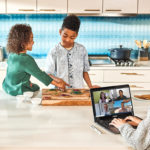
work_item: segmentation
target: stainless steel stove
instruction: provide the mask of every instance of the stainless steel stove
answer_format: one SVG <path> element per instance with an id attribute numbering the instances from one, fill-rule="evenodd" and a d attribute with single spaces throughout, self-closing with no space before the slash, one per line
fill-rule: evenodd
<path id="1" fill-rule="evenodd" d="M 128 66 L 126 67 L 132 66 L 130 67 L 135 66 L 136 66 L 136 64 L 133 60 L 129 59 L 125 60 L 116 59 L 112 59 L 113 62 L 114 60 L 115 65 L 118 66 L 126 66 L 124 67 Z"/>
<path id="2" fill-rule="evenodd" d="M 89 62 L 91 66 L 118 66 L 131 67 L 136 66 L 136 63 L 132 60 L 130 59 L 126 60 L 122 60 L 112 59 L 108 56 L 89 56 Z"/>

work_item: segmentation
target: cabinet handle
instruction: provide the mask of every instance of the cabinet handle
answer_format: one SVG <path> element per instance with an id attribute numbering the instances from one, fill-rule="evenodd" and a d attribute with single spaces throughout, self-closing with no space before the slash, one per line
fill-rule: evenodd
<path id="1" fill-rule="evenodd" d="M 111 12 L 109 11 L 114 12 L 119 12 L 117 11 L 121 12 L 123 10 L 119 9 L 107 9 L 104 11 Z"/>
<path id="2" fill-rule="evenodd" d="M 138 86 L 134 85 L 130 85 L 131 88 L 145 88 L 143 87 Z"/>
<path id="3" fill-rule="evenodd" d="M 88 74 L 91 75 L 97 75 L 95 74 Z"/>
<path id="4" fill-rule="evenodd" d="M 84 11 L 100 11 L 100 9 L 84 9 Z"/>
<path id="5" fill-rule="evenodd" d="M 40 9 L 40 11 L 57 11 L 54 9 Z"/>
<path id="6" fill-rule="evenodd" d="M 36 11 L 33 9 L 19 9 L 19 11 Z"/>
<path id="7" fill-rule="evenodd" d="M 132 73 L 121 73 L 119 74 L 130 75 L 144 75 L 144 74 Z"/>

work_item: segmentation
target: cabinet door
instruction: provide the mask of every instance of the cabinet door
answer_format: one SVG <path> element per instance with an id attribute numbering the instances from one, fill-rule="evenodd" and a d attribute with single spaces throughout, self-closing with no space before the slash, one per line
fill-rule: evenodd
<path id="1" fill-rule="evenodd" d="M 29 13 L 36 13 L 36 0 L 7 0 L 7 13 L 26 13 L 24 14 Z"/>
<path id="2" fill-rule="evenodd" d="M 68 13 L 72 13 L 83 14 L 98 14 L 102 12 L 102 0 L 68 0 Z"/>
<path id="3" fill-rule="evenodd" d="M 5 0 L 0 0 L 0 13 L 6 13 L 6 7 Z"/>
<path id="4" fill-rule="evenodd" d="M 114 71 L 110 70 L 105 70 L 104 73 L 104 82 L 113 82 L 111 83 L 115 82 L 122 83 L 124 82 L 129 83 L 142 83 L 146 82 L 144 83 L 150 82 L 150 78 L 149 77 L 150 71 L 148 70 L 112 70 Z M 110 77 L 111 74 L 111 79 Z"/>
<path id="5" fill-rule="evenodd" d="M 40 13 L 67 13 L 67 0 L 37 0 L 37 12 Z"/>
<path id="6" fill-rule="evenodd" d="M 138 11 L 139 14 L 150 14 L 150 0 L 139 0 Z"/>
<path id="7" fill-rule="evenodd" d="M 137 0 L 104 0 L 103 3 L 103 12 L 105 13 L 109 13 L 114 14 L 112 13 L 125 14 L 136 14 L 137 12 Z"/>

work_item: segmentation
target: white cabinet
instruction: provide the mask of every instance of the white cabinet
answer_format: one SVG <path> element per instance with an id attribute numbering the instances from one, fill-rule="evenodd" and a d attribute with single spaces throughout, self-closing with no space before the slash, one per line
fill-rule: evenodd
<path id="1" fill-rule="evenodd" d="M 103 87 L 105 86 L 118 85 L 125 84 L 129 84 L 132 91 L 133 90 L 150 90 L 150 80 L 149 76 L 150 72 L 150 69 L 116 69 L 116 67 L 112 69 L 104 69 L 101 67 L 98 68 L 100 69 L 91 69 L 91 72 L 90 70 L 89 75 L 93 85 L 98 85 Z"/>
<path id="2" fill-rule="evenodd" d="M 7 13 L 24 13 L 22 14 L 31 13 L 36 13 L 36 0 L 7 0 Z"/>
<path id="3" fill-rule="evenodd" d="M 67 13 L 67 0 L 37 0 L 37 13 L 55 13 L 53 14 L 58 13 Z"/>
<path id="4" fill-rule="evenodd" d="M 150 71 L 148 70 L 132 70 L 134 69 L 130 70 L 105 70 L 104 73 L 104 77 L 103 81 L 106 82 L 118 82 L 122 83 L 121 82 L 131 83 L 140 82 L 138 83 L 145 82 L 150 82 L 150 78 L 149 77 Z M 110 77 L 111 74 L 111 79 Z"/>
<path id="5" fill-rule="evenodd" d="M 115 13 L 120 14 L 137 14 L 137 0 L 103 0 L 103 13 L 110 14 L 108 13 L 114 14 L 112 13 L 117 14 Z"/>
<path id="6" fill-rule="evenodd" d="M 98 83 L 103 82 L 103 71 L 99 70 L 90 70 L 89 73 L 90 79 L 92 83 L 96 81 Z"/>
<path id="7" fill-rule="evenodd" d="M 6 13 L 6 4 L 5 0 L 0 0 L 0 14 L 5 13 Z"/>
<path id="8" fill-rule="evenodd" d="M 150 14 L 150 0 L 139 0 L 138 9 L 138 13 L 141 14 Z"/>
<path id="9" fill-rule="evenodd" d="M 100 14 L 102 11 L 102 0 L 68 0 L 68 13 L 72 13 L 83 14 Z"/>

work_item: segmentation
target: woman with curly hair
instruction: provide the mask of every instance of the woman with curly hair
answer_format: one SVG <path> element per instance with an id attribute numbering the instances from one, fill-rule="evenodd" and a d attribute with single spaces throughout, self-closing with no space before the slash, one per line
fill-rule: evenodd
<path id="1" fill-rule="evenodd" d="M 64 90 L 66 85 L 69 85 L 62 80 L 53 76 L 48 75 L 44 72 L 40 70 L 35 61 L 31 56 L 27 54 L 27 51 L 32 51 L 32 47 L 34 43 L 32 30 L 30 26 L 25 24 L 15 24 L 11 29 L 8 36 L 7 49 L 9 53 L 9 55 L 7 63 L 8 63 L 7 72 L 6 76 L 3 82 L 3 88 L 5 91 L 7 93 L 14 96 L 18 95 L 22 95 L 25 91 L 30 91 L 34 92 L 39 90 L 39 86 L 38 85 L 31 82 L 30 80 L 31 74 L 43 83 L 48 86 L 50 83 L 58 87 L 59 88 Z"/>

